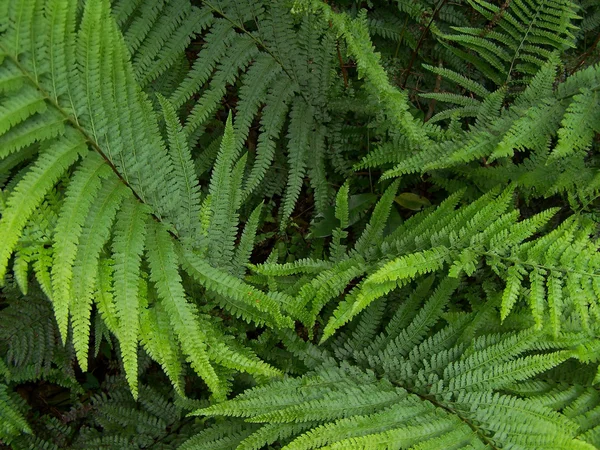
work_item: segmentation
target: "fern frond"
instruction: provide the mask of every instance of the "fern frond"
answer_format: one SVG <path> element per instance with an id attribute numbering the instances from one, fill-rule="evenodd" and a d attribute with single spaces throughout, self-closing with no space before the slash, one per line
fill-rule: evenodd
<path id="1" fill-rule="evenodd" d="M 428 65 L 423 65 L 423 67 L 435 74 L 442 76 L 452 81 L 458 85 L 469 91 L 474 93 L 482 98 L 486 98 L 490 93 L 483 85 L 465 76 L 448 69 L 441 67 L 436 67 Z"/>
<path id="2" fill-rule="evenodd" d="M 273 161 L 276 145 L 276 141 L 280 135 L 284 125 L 285 117 L 288 111 L 290 98 L 294 95 L 295 88 L 294 84 L 284 77 L 282 77 L 274 83 L 267 94 L 266 103 L 261 116 L 261 133 L 258 139 L 255 162 L 245 183 L 243 197 L 246 197 L 257 188 L 260 182 L 264 179 L 269 167 Z"/>
<path id="3" fill-rule="evenodd" d="M 252 424 L 246 424 L 242 422 L 234 423 L 229 422 L 206 430 L 186 441 L 183 445 L 178 448 L 181 450 L 197 450 L 201 448 L 208 450 L 218 450 L 231 448 L 237 445 L 255 431 L 258 427 Z"/>
<path id="4" fill-rule="evenodd" d="M 573 21 L 579 17 L 575 14 L 575 6 L 571 1 L 565 0 L 548 2 L 544 0 L 532 2 L 517 0 L 501 8 L 483 0 L 472 0 L 468 3 L 478 12 L 494 24 L 494 28 L 482 28 L 452 27 L 457 33 L 451 34 L 438 31 L 440 37 L 450 42 L 459 44 L 472 52 L 469 59 L 481 72 L 490 77 L 499 86 L 515 78 L 513 72 L 518 72 L 526 76 L 531 75 L 548 60 L 552 52 L 573 46 L 574 36 L 572 32 L 575 28 Z"/>
<path id="5" fill-rule="evenodd" d="M 598 108 L 598 95 L 597 91 L 591 91 L 582 87 L 580 94 L 575 95 L 562 120 L 561 127 L 558 131 L 558 142 L 556 146 L 552 151 L 551 158 L 559 158 L 588 149 L 592 142 L 594 135 L 599 132 L 600 126 L 600 120 L 597 115 Z"/>
<path id="6" fill-rule="evenodd" d="M 56 242 L 54 249 L 54 263 L 52 269 L 53 298 L 57 320 L 63 341 L 66 342 L 68 321 L 68 313 L 72 295 L 73 265 L 76 258 L 78 241 L 83 233 L 84 223 L 93 202 L 101 187 L 102 179 L 107 178 L 111 173 L 109 166 L 98 154 L 89 152 L 75 173 L 65 195 L 66 199 L 62 207 L 57 225 L 57 231 L 55 236 Z"/>
<path id="7" fill-rule="evenodd" d="M 1 168 L 2 172 L 0 270 L 3 281 L 11 256 L 15 255 L 13 270 L 24 290 L 28 289 L 30 268 L 53 304 L 62 337 L 67 340 L 69 317 L 73 326 L 73 342 L 81 368 L 86 370 L 93 305 L 99 313 L 99 337 L 113 332 L 120 344 L 128 383 L 136 396 L 138 340 L 165 369 L 177 387 L 181 372 L 179 354 L 183 353 L 219 399 L 225 395 L 227 381 L 238 368 L 262 376 L 276 374 L 247 349 L 234 349 L 225 331 L 206 338 L 200 325 L 206 320 L 186 298 L 179 272 L 180 263 L 174 249 L 182 243 L 201 249 L 224 251 L 208 255 L 226 263 L 234 276 L 213 267 L 202 267 L 203 278 L 216 298 L 207 299 L 208 312 L 230 295 L 238 313 L 253 305 L 243 318 L 291 327 L 291 320 L 281 313 L 282 304 L 290 300 L 284 294 L 266 295 L 241 280 L 258 225 L 258 213 L 254 214 L 236 254 L 235 247 L 246 157 L 239 158 L 242 140 L 224 146 L 218 168 L 214 170 L 208 199 L 201 204 L 190 139 L 178 117 L 179 109 L 196 87 L 177 89 L 171 82 L 183 79 L 182 52 L 194 34 L 222 23 L 210 8 L 196 9 L 184 0 L 150 3 L 115 1 L 113 14 L 108 0 L 77 4 L 62 0 L 35 2 L 11 0 L 1 21 L 0 60 L 1 111 L 0 116 Z M 240 111 L 239 133 L 259 114 L 263 96 L 246 89 L 245 112 Z M 160 319 L 144 315 L 146 307 L 165 310 L 159 318 L 172 325 L 173 335 L 154 342 L 147 331 Z M 259 50 L 249 36 L 237 49 L 250 58 Z M 218 78 L 226 84 L 236 69 L 221 64 Z M 206 99 L 209 110 L 222 96 L 218 83 Z M 273 61 L 265 61 L 253 71 L 252 80 L 270 71 Z M 245 296 L 249 289 L 263 304 L 259 305 Z M 228 23 L 223 36 L 235 32 Z M 150 267 L 148 283 L 144 253 Z M 150 102 L 149 92 L 158 99 L 157 104 Z M 230 122 L 226 135 L 235 135 Z M 153 238 L 144 238 L 149 226 Z M 208 347 L 221 349 L 222 356 Z"/>
<path id="8" fill-rule="evenodd" d="M 590 231 L 575 221 L 569 221 L 561 228 L 535 239 L 531 239 L 548 221 L 556 211 L 550 210 L 518 223 L 518 212 L 510 209 L 513 189 L 508 189 L 496 198 L 490 193 L 451 214 L 458 196 L 450 199 L 435 212 L 424 212 L 415 216 L 387 237 L 375 234 L 369 241 L 369 247 L 357 249 L 347 258 L 331 266 L 313 279 L 302 278 L 303 265 L 265 265 L 264 272 L 259 265 L 254 268 L 257 272 L 272 276 L 298 275 L 297 293 L 292 304 L 294 313 L 309 325 L 323 306 L 334 299 L 346 289 L 350 289 L 329 320 L 322 339 L 328 338 L 333 332 L 360 312 L 373 301 L 429 273 L 441 273 L 457 279 L 464 270 L 469 276 L 489 270 L 503 281 L 501 315 L 504 320 L 516 306 L 528 302 L 539 327 L 543 320 L 550 320 L 557 334 L 560 327 L 561 316 L 574 307 L 579 314 L 581 322 L 587 327 L 590 305 L 597 305 L 597 297 L 592 287 L 598 277 L 599 260 L 595 254 L 595 246 L 589 238 Z M 380 215 L 379 210 L 392 201 L 382 198 L 374 213 Z M 303 310 L 307 305 L 311 305 L 311 313 L 307 315 Z M 382 230 L 385 223 L 385 215 L 379 221 Z M 393 186 L 384 196 L 393 195 Z M 547 307 L 551 316 L 543 318 Z M 310 267 L 320 267 L 312 261 Z M 532 288 L 527 290 L 527 280 Z"/>
<path id="9" fill-rule="evenodd" d="M 349 224 L 349 208 L 348 204 L 349 186 L 346 182 L 340 189 L 336 197 L 335 208 L 335 217 L 339 220 L 340 225 L 333 233 L 333 237 L 330 252 L 333 260 L 338 261 L 342 260 L 346 252 L 346 246 L 342 243 L 342 239 L 346 238 L 348 234 L 345 230 Z"/>
<path id="10" fill-rule="evenodd" d="M 393 206 L 393 201 L 398 189 L 399 181 L 395 181 L 387 188 L 374 210 L 370 220 L 365 229 L 357 241 L 354 247 L 354 251 L 361 253 L 365 253 L 372 244 L 372 243 L 380 240 L 391 209 Z"/>
<path id="11" fill-rule="evenodd" d="M 260 360 L 253 351 L 236 342 L 232 337 L 228 337 L 219 331 L 216 326 L 212 325 L 206 321 L 203 324 L 208 331 L 207 335 L 207 339 L 209 346 L 209 354 L 212 360 L 224 367 L 245 372 L 253 375 L 271 378 L 282 376 L 282 372 L 274 367 Z"/>
<path id="12" fill-rule="evenodd" d="M 69 136 L 58 141 L 40 155 L 34 166 L 17 185 L 7 200 L 7 206 L 4 210 L 0 222 L 0 234 L 4 237 L 0 246 L 0 278 L 3 279 L 6 271 L 8 260 L 27 221 L 33 211 L 46 194 L 70 166 L 86 151 L 84 141 L 76 136 Z"/>
<path id="13" fill-rule="evenodd" d="M 235 253 L 235 261 L 234 265 L 236 268 L 238 276 L 242 276 L 245 271 L 246 266 L 249 262 L 252 250 L 254 246 L 258 227 L 262 210 L 262 203 L 257 207 L 256 207 L 248 219 L 244 227 L 240 240 Z"/>
<path id="14" fill-rule="evenodd" d="M 222 266 L 230 264 L 234 250 L 234 243 L 237 232 L 237 206 L 233 186 L 240 180 L 233 177 L 234 164 L 238 156 L 236 149 L 235 136 L 231 116 L 229 116 L 211 179 L 209 190 L 211 198 L 210 202 L 211 212 L 210 225 L 208 229 L 208 255 L 211 263 L 217 266 Z"/>
<path id="15" fill-rule="evenodd" d="M 298 99 L 292 106 L 288 136 L 289 140 L 288 148 L 289 156 L 289 174 L 283 203 L 282 214 L 281 231 L 285 228 L 287 221 L 293 212 L 293 208 L 299 196 L 307 163 L 309 142 L 309 136 L 313 132 L 312 113 L 309 105 L 303 101 Z"/>
<path id="16" fill-rule="evenodd" d="M 163 308 L 167 311 L 172 326 L 190 363 L 196 372 L 202 377 L 216 397 L 220 399 L 225 398 L 225 390 L 214 369 L 209 362 L 207 352 L 206 336 L 195 319 L 196 314 L 192 305 L 186 300 L 177 265 L 177 256 L 172 242 L 163 225 L 149 222 L 149 237 L 147 241 L 148 261 L 150 268 L 150 277 L 155 284 Z"/>
<path id="17" fill-rule="evenodd" d="M 257 55 L 258 51 L 254 42 L 249 36 L 242 36 L 235 40 L 231 48 L 225 57 L 220 60 L 213 79 L 209 89 L 207 89 L 199 100 L 195 105 L 187 120 L 184 128 L 187 134 L 189 135 L 204 123 L 217 108 L 220 100 L 226 92 L 226 86 L 234 81 L 237 77 L 239 71 L 245 69 Z"/>
<path id="18" fill-rule="evenodd" d="M 458 339 L 465 325 L 436 327 L 451 291 L 440 296 L 441 303 L 432 298 L 430 311 L 415 318 L 407 327 L 414 332 L 412 339 L 392 338 L 384 332 L 376 336 L 374 340 L 384 342 L 384 350 L 374 353 L 369 349 L 371 342 L 365 341 L 363 349 L 369 357 L 354 364 L 347 361 L 327 361 L 314 370 L 299 378 L 291 378 L 248 390 L 234 399 L 196 411 L 197 415 L 243 417 L 247 422 L 262 424 L 261 428 L 241 442 L 237 448 L 259 448 L 277 439 L 286 449 L 339 448 L 367 448 L 375 444 L 388 447 L 431 449 L 435 448 L 492 447 L 511 445 L 532 448 L 555 445 L 559 448 L 591 449 L 590 445 L 578 436 L 578 424 L 564 413 L 556 411 L 538 401 L 536 395 L 521 398 L 496 391 L 508 386 L 519 386 L 574 354 L 568 349 L 545 352 L 544 337 L 532 330 L 496 335 L 483 331 L 476 340 L 465 346 Z M 427 347 L 435 349 L 433 356 L 416 350 Z M 427 328 L 438 329 L 428 340 Z M 435 339 L 435 345 L 431 347 L 430 338 Z M 408 360 L 406 355 L 418 355 Z"/>
<path id="19" fill-rule="evenodd" d="M 180 107 L 184 102 L 192 96 L 195 91 L 207 81 L 214 69 L 217 63 L 224 55 L 228 45 L 235 35 L 229 24 L 224 20 L 217 20 L 206 37 L 207 44 L 200 53 L 191 70 L 184 81 L 180 85 L 170 98 L 171 101 L 176 108 Z"/>
<path id="20" fill-rule="evenodd" d="M 211 23 L 212 17 L 206 10 L 200 10 L 192 6 L 189 1 L 181 0 L 172 0 L 157 5 L 143 2 L 137 6 L 136 11 L 129 12 L 138 16 L 134 20 L 128 21 L 120 17 L 125 15 L 128 8 L 132 7 L 132 2 L 123 1 L 117 2 L 113 7 L 113 13 L 120 25 L 128 25 L 123 31 L 126 44 L 132 57 L 132 63 L 135 75 L 142 87 L 147 86 L 161 76 L 172 67 L 185 50 L 194 35 L 204 29 Z"/>
<path id="21" fill-rule="evenodd" d="M 173 106 L 166 98 L 159 94 L 157 96 L 162 108 L 164 117 L 167 126 L 169 149 L 169 155 L 174 167 L 174 181 L 178 185 L 181 196 L 180 206 L 178 211 L 176 211 L 176 217 L 180 218 L 181 222 L 176 224 L 176 228 L 182 237 L 191 236 L 195 236 L 195 224 L 198 218 L 200 207 L 200 192 L 188 143 Z"/>
<path id="22" fill-rule="evenodd" d="M 87 318 L 91 299 L 96 298 L 96 303 L 105 323 L 113 333 L 118 334 L 118 317 L 112 299 L 112 276 L 108 277 L 106 272 L 109 268 L 112 275 L 112 266 L 100 259 L 103 248 L 108 241 L 116 215 L 123 201 L 129 193 L 127 189 L 115 175 L 104 181 L 96 198 L 90 208 L 81 235 L 73 268 L 72 289 L 72 296 L 76 303 L 81 303 Z M 84 327 L 86 322 L 80 322 Z"/>
<path id="23" fill-rule="evenodd" d="M 590 0 L 512 0 L 501 4 L 487 0 L 408 0 L 360 9 L 354 2 L 213 0 L 0 0 L 0 279 L 0 438 L 19 448 L 176 448 L 198 431 L 182 448 L 216 449 L 413 448 L 556 448 L 589 450 L 600 446 L 600 339 L 600 257 L 598 253 L 598 95 L 600 76 L 595 25 L 598 7 Z M 42 385 L 60 394 L 58 403 L 42 394 L 44 407 L 30 415 L 16 394 L 36 393 Z M 402 204 L 409 192 L 424 199 L 419 212 Z M 81 387 L 76 376 L 75 359 L 87 379 Z M 92 325 L 95 362 L 88 361 Z M 304 191 L 309 204 L 294 215 Z M 190 409 L 206 419 L 183 418 Z"/>
<path id="24" fill-rule="evenodd" d="M 9 397 L 7 390 L 7 385 L 0 383 L 0 417 L 1 421 L 0 432 L 0 437 L 5 444 L 10 444 L 13 438 L 17 436 L 22 432 L 27 433 L 32 433 L 30 426 L 15 405 L 14 400 Z"/>
<path id="25" fill-rule="evenodd" d="M 364 77 L 370 93 L 382 103 L 386 109 L 390 119 L 394 124 L 405 133 L 412 142 L 418 142 L 422 145 L 427 145 L 429 140 L 425 132 L 425 128 L 418 125 L 407 111 L 407 102 L 405 93 L 395 88 L 389 81 L 387 74 L 379 62 L 380 55 L 373 50 L 369 33 L 365 14 L 361 14 L 357 19 L 353 20 L 346 15 L 333 12 L 329 5 L 315 0 L 308 0 L 304 1 L 297 1 L 295 8 L 302 8 L 313 9 L 322 13 L 323 19 L 331 21 L 332 26 L 345 38 L 349 52 L 356 58 L 360 77 Z"/>
<path id="26" fill-rule="evenodd" d="M 144 205 L 140 204 L 132 195 L 125 199 L 121 209 L 117 214 L 112 245 L 114 264 L 114 293 L 116 312 L 119 319 L 119 336 L 125 369 L 132 394 L 137 398 L 137 353 L 139 330 L 139 279 L 141 259 L 144 248 L 148 212 Z M 81 348 L 87 349 L 87 341 Z M 84 319 L 83 324 L 90 321 Z"/>
<path id="27" fill-rule="evenodd" d="M 251 123 L 257 113 L 262 100 L 273 80 L 278 78 L 283 69 L 272 56 L 267 54 L 260 54 L 244 75 L 239 93 L 240 99 L 238 104 L 235 128 L 236 144 L 236 149 L 241 148 L 247 139 Z"/>
<path id="28" fill-rule="evenodd" d="M 20 295 L 14 287 L 3 289 L 3 294 L 10 299 L 0 313 L 0 349 L 3 359 L 2 366 L 6 361 L 6 369 L 11 373 L 3 375 L 11 383 L 25 382 L 29 379 L 51 378 L 53 373 L 57 374 L 56 367 L 67 376 L 62 376 L 63 380 L 57 382 L 64 385 L 69 385 L 66 379 L 69 373 L 74 378 L 71 368 L 61 367 L 63 363 L 70 364 L 72 350 L 60 346 L 60 337 L 53 315 L 52 304 L 33 282 L 27 297 Z"/>
<path id="29" fill-rule="evenodd" d="M 290 318 L 282 314 L 281 310 L 289 299 L 282 292 L 269 295 L 251 286 L 247 285 L 237 278 L 225 272 L 215 269 L 206 261 L 188 251 L 182 250 L 179 254 L 185 269 L 193 278 L 200 282 L 210 291 L 234 301 L 230 306 L 245 320 L 252 320 L 258 323 L 268 323 L 274 326 L 288 327 L 292 324 Z"/>
<path id="30" fill-rule="evenodd" d="M 181 362 L 182 358 L 180 352 L 176 334 L 173 332 L 171 323 L 165 310 L 159 302 L 151 308 L 147 308 L 141 311 L 140 318 L 140 341 L 144 348 L 151 357 L 160 363 L 165 373 L 171 381 L 176 391 L 183 397 L 185 390 L 182 381 L 183 372 Z M 157 329 L 162 331 L 159 333 L 155 332 Z"/>

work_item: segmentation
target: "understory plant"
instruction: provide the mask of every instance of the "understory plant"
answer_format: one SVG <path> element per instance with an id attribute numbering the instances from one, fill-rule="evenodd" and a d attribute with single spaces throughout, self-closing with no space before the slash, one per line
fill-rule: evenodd
<path id="1" fill-rule="evenodd" d="M 600 449 L 600 260 L 598 239 L 600 180 L 598 151 L 600 127 L 600 6 L 593 0 L 400 0 L 396 1 L 248 0 L 3 0 L 0 9 L 0 448 L 29 449 L 407 449 Z"/>

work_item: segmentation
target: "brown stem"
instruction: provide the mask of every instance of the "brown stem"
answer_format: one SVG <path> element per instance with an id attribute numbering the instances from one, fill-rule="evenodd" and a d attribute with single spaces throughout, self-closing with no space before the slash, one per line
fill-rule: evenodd
<path id="1" fill-rule="evenodd" d="M 339 40 L 336 45 L 337 47 L 337 52 L 338 58 L 342 73 L 345 88 L 348 88 L 348 75 L 346 67 L 343 62 L 339 42 Z M 331 22 L 330 25 L 331 27 Z"/>
<path id="2" fill-rule="evenodd" d="M 348 88 L 348 75 L 346 67 L 343 62 L 343 58 L 342 57 L 340 48 L 339 41 L 336 41 L 337 54 L 341 70 L 345 88 Z M 331 29 L 333 25 L 331 20 L 329 20 L 328 24 Z M 328 0 L 324 0 L 324 4 L 328 4 Z"/>
<path id="3" fill-rule="evenodd" d="M 433 115 L 435 111 L 435 107 L 437 102 L 436 99 L 430 99 L 428 110 L 424 118 L 424 122 L 426 122 L 430 120 Z M 439 92 L 442 78 L 441 74 L 437 74 L 435 86 L 433 92 L 435 93 Z M 442 62 L 440 59 L 438 62 L 438 66 L 440 67 L 442 66 Z"/>
<path id="4" fill-rule="evenodd" d="M 430 20 L 426 27 L 421 34 L 421 35 L 414 50 L 413 50 L 409 64 L 405 72 L 404 80 L 401 86 L 402 90 L 405 88 L 413 66 L 417 56 L 419 50 L 424 41 L 426 35 L 431 27 L 436 16 L 447 1 L 448 0 L 441 0 L 433 12 Z"/>
<path id="5" fill-rule="evenodd" d="M 588 50 L 582 54 L 579 58 L 579 62 L 578 63 L 570 72 L 570 74 L 572 74 L 580 68 L 585 62 L 585 61 L 596 48 L 597 46 L 600 42 L 600 34 L 598 34 L 598 35 L 593 43 Z"/>

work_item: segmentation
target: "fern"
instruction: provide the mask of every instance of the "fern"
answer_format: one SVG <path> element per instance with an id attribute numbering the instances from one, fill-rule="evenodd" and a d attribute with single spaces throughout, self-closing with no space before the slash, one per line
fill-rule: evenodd
<path id="1" fill-rule="evenodd" d="M 594 169 L 586 159 L 586 152 L 591 149 L 598 125 L 594 111 L 597 98 L 586 86 L 594 85 L 598 69 L 595 65 L 578 73 L 553 88 L 556 71 L 556 62 L 551 60 L 538 72 L 524 91 L 518 95 L 513 105 L 508 108 L 501 108 L 507 92 L 501 89 L 486 96 L 476 113 L 476 121 L 469 132 L 460 132 L 452 136 L 452 141 L 441 142 L 428 149 L 406 157 L 398 153 L 391 158 L 387 154 L 367 156 L 357 167 L 370 167 L 398 163 L 391 169 L 386 171 L 383 176 L 387 178 L 417 171 L 450 171 L 487 188 L 499 183 L 517 182 L 531 196 L 549 196 L 557 193 L 574 192 L 583 202 L 594 197 L 598 189 Z"/>
<path id="2" fill-rule="evenodd" d="M 589 238 L 591 229 L 575 220 L 565 221 L 563 225 L 545 236 L 532 240 L 553 215 L 551 209 L 518 223 L 518 212 L 510 208 L 512 190 L 507 190 L 495 198 L 489 194 L 449 215 L 459 197 L 450 198 L 436 210 L 419 213 L 385 238 L 381 233 L 386 223 L 397 184 L 393 184 L 386 192 L 374 210 L 372 218 L 352 249 L 346 256 L 313 279 L 300 278 L 299 293 L 293 301 L 298 314 L 311 327 L 324 305 L 338 297 L 352 281 L 354 286 L 337 307 L 324 330 L 323 340 L 355 316 L 374 300 L 429 273 L 445 273 L 456 279 L 463 273 L 470 276 L 481 271 L 481 262 L 505 283 L 500 316 L 505 319 L 518 301 L 528 299 L 538 327 L 542 327 L 544 311 L 548 307 L 553 330 L 559 334 L 561 311 L 575 307 L 585 328 L 591 311 L 598 307 L 593 287 L 597 281 L 596 246 Z M 267 264 L 253 267 L 259 274 L 281 276 L 304 273 L 303 265 L 293 266 Z M 526 294 L 524 282 L 528 278 L 531 284 L 530 295 Z M 303 310 L 308 306 L 311 311 L 308 315 Z"/>
<path id="3" fill-rule="evenodd" d="M 52 305 L 36 285 L 31 285 L 27 296 L 20 295 L 14 282 L 10 282 L 2 289 L 3 298 L 0 311 L 0 375 L 0 441 L 10 445 L 19 440 L 23 433 L 27 433 L 31 438 L 34 432 L 28 416 L 26 402 L 14 390 L 15 386 L 38 380 L 43 380 L 72 390 L 76 393 L 81 391 L 71 364 L 75 357 L 72 345 L 66 347 L 60 346 L 60 338 L 56 324 L 53 319 Z M 4 300 L 5 295 L 11 300 Z"/>
<path id="4" fill-rule="evenodd" d="M 64 174 L 73 173 L 58 207 L 56 229 L 50 238 L 58 244 L 52 248 L 52 288 L 48 285 L 61 335 L 65 341 L 70 315 L 76 352 L 81 367 L 86 370 L 92 305 L 96 303 L 106 323 L 119 340 L 132 393 L 137 396 L 137 349 L 140 336 L 140 313 L 146 290 L 154 287 L 175 329 L 176 341 L 166 340 L 162 344 L 179 345 L 196 371 L 205 379 L 218 398 L 225 395 L 225 389 L 209 362 L 206 348 L 208 338 L 201 333 L 194 315 L 194 306 L 186 299 L 179 275 L 179 260 L 175 253 L 173 240 L 188 242 L 203 231 L 194 226 L 200 211 L 200 193 L 195 181 L 188 144 L 171 104 L 163 97 L 158 96 L 167 126 L 167 146 L 161 137 L 158 125 L 159 117 L 138 82 L 127 52 L 143 48 L 146 27 L 141 19 L 153 11 L 140 11 L 138 25 L 123 40 L 106 2 L 89 2 L 85 4 L 80 24 L 75 21 L 76 10 L 71 3 L 58 1 L 47 4 L 49 14 L 40 14 L 46 6 L 11 1 L 8 15 L 4 20 L 2 42 L 4 80 L 9 74 L 20 82 L 4 84 L 3 136 L 42 121 L 55 122 L 57 116 L 62 118 L 64 128 L 50 136 L 36 129 L 28 142 L 39 141 L 38 157 L 7 191 L 8 197 L 0 222 L 2 233 L 3 274 L 29 220 L 35 220 L 34 212 Z M 230 221 L 239 207 L 235 185 L 222 185 L 224 176 L 216 171 L 214 183 L 222 184 L 212 195 L 214 211 L 208 229 L 208 241 L 230 249 L 223 254 L 233 256 L 236 225 Z M 29 28 L 72 37 L 55 41 L 51 50 L 42 42 L 33 42 L 22 31 Z M 151 352 L 173 373 L 175 348 Z M 242 282 L 227 278 L 219 295 L 239 297 L 235 292 L 244 289 Z M 152 286 L 147 288 L 142 263 L 145 249 Z M 224 143 L 219 157 L 231 163 L 232 147 Z M 249 356 L 241 349 L 236 349 L 227 357 L 241 361 Z M 269 308 L 279 321 L 285 321 L 277 303 L 271 302 Z M 111 260 L 109 274 L 97 275 L 107 257 Z M 217 238 L 225 219 L 232 226 L 221 238 Z M 210 268 L 212 279 L 223 277 L 221 270 Z M 67 59 L 76 70 L 63 70 Z M 109 301 L 105 286 L 115 292 Z M 21 147 L 8 147 L 9 154 Z M 153 237 L 145 239 L 146 229 Z M 58 22 L 63 28 L 52 28 Z M 160 66 L 167 62 L 155 60 Z M 40 254 L 35 263 L 43 261 Z"/>
<path id="5" fill-rule="evenodd" d="M 14 402 L 9 396 L 7 392 L 6 385 L 0 383 L 0 417 L 2 420 L 2 428 L 0 428 L 0 438 L 9 445 L 13 437 L 17 436 L 22 432 L 31 433 L 31 429 L 19 411 L 15 407 Z"/>
<path id="6" fill-rule="evenodd" d="M 0 438 L 10 448 L 181 448 L 185 449 L 338 448 L 545 448 L 590 449 L 600 446 L 598 385 L 600 381 L 598 216 L 598 85 L 598 8 L 594 2 L 565 0 L 342 2 L 299 0 L 278 2 L 161 0 L 8 0 L 0 4 Z"/>
<path id="7" fill-rule="evenodd" d="M 547 335 L 527 329 L 496 334 L 484 328 L 495 326 L 478 318 L 482 312 L 465 315 L 440 327 L 436 326 L 449 298 L 447 294 L 438 298 L 434 292 L 419 314 L 407 323 L 406 332 L 415 331 L 414 338 L 407 341 L 404 335 L 395 336 L 394 329 L 379 330 L 382 326 L 381 305 L 373 305 L 346 339 L 346 344 L 354 343 L 347 358 L 327 356 L 313 366 L 307 374 L 251 389 L 230 401 L 198 410 L 195 415 L 243 417 L 248 424 L 246 434 L 232 434 L 228 448 L 257 449 L 277 441 L 287 449 L 334 448 L 367 448 L 375 443 L 381 446 L 399 448 L 465 448 L 470 446 L 492 448 L 510 445 L 531 448 L 552 446 L 560 448 L 593 448 L 589 433 L 579 436 L 580 424 L 572 420 L 578 413 L 553 411 L 562 407 L 542 400 L 544 393 L 524 393 L 519 389 L 543 379 L 549 368 L 558 367 L 574 355 L 573 350 L 555 344 L 548 347 Z M 474 320 L 478 323 L 476 335 L 472 339 L 467 324 Z M 196 448 L 199 436 L 188 441 L 182 448 Z M 571 331 L 562 336 L 565 343 L 575 337 L 579 331 Z M 232 426 L 234 422 L 215 425 L 215 432 Z M 429 335 L 416 331 L 435 327 L 439 331 Z M 252 423 L 261 426 L 258 430 L 251 428 Z M 510 393 L 499 393 L 509 386 Z M 328 349 L 335 352 L 339 345 Z"/>
<path id="8" fill-rule="evenodd" d="M 212 15 L 204 46 L 190 71 L 171 97 L 174 106 L 180 107 L 199 90 L 203 91 L 198 101 L 193 107 L 184 127 L 185 132 L 190 137 L 209 121 L 226 91 L 226 86 L 239 78 L 241 82 L 235 129 L 234 146 L 237 153 L 246 142 L 252 121 L 259 114 L 261 129 L 253 165 L 244 184 L 243 199 L 255 191 L 265 176 L 274 158 L 274 147 L 277 139 L 284 135 L 285 118 L 292 103 L 297 105 L 288 126 L 290 172 L 283 218 L 290 216 L 302 183 L 301 170 L 308 163 L 307 136 L 317 115 L 317 108 L 324 109 L 326 105 L 322 98 L 332 82 L 329 72 L 332 56 L 332 39 L 326 35 L 318 36 L 309 16 L 298 30 L 289 19 L 288 10 L 284 5 L 241 3 L 231 4 L 206 2 L 200 13 Z M 304 53 L 304 68 L 296 57 L 308 41 L 317 46 L 320 40 L 328 51 L 320 61 L 309 61 L 313 52 Z M 319 180 L 317 188 L 328 192 L 325 180 Z M 319 91 L 312 93 L 302 90 L 309 83 Z M 260 28 L 255 29 L 256 20 L 263 21 Z M 316 159 L 322 159 L 322 155 L 314 154 Z"/>
<path id="9" fill-rule="evenodd" d="M 129 202 L 125 200 L 124 210 L 128 213 L 121 215 L 117 214 L 113 240 L 114 276 L 114 294 L 115 308 L 118 320 L 118 332 L 125 367 L 128 374 L 137 374 L 137 343 L 139 331 L 139 284 L 140 265 L 146 231 L 147 213 L 142 206 L 131 196 Z M 138 396 L 135 378 L 129 381 L 134 397 Z M 155 235 L 148 239 L 149 244 L 154 241 Z M 78 330 L 74 322 L 74 331 Z M 87 349 L 87 342 L 82 348 Z M 84 319 L 87 324 L 90 321 Z M 162 269 L 156 268 L 157 272 Z"/>
<path id="10" fill-rule="evenodd" d="M 487 78 L 491 79 L 497 85 L 502 85 L 511 81 L 515 76 L 513 72 L 521 74 L 525 78 L 534 74 L 546 61 L 554 50 L 562 50 L 573 45 L 574 37 L 572 33 L 575 28 L 573 21 L 579 17 L 575 14 L 576 6 L 572 1 L 544 1 L 528 2 L 517 0 L 500 7 L 482 0 L 473 0 L 468 3 L 489 21 L 488 27 L 482 29 L 467 27 L 453 27 L 457 34 L 442 34 L 443 38 L 451 42 L 463 45 L 470 53 L 460 50 L 453 50 L 472 64 Z"/>

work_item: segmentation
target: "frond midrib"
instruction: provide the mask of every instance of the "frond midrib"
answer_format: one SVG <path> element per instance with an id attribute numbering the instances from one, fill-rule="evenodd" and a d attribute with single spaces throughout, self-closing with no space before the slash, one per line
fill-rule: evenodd
<path id="1" fill-rule="evenodd" d="M 507 73 L 507 77 L 504 84 L 507 84 L 510 80 L 512 71 L 516 61 L 520 54 L 521 49 L 523 46 L 529 34 L 537 20 L 542 9 L 546 4 L 546 0 L 544 0 L 538 4 L 538 7 L 534 17 L 530 22 L 525 33 L 522 37 L 519 43 L 519 47 L 516 50 Z"/>
<path id="2" fill-rule="evenodd" d="M 399 382 L 388 380 L 394 385 L 407 391 L 408 393 L 417 397 L 422 401 L 431 403 L 434 406 L 443 410 L 449 414 L 456 416 L 458 418 L 473 431 L 479 440 L 493 450 L 501 450 L 500 447 L 497 447 L 490 438 L 486 436 L 485 432 L 468 418 L 462 415 L 456 410 L 436 400 L 434 396 L 430 395 L 424 395 Z"/>

